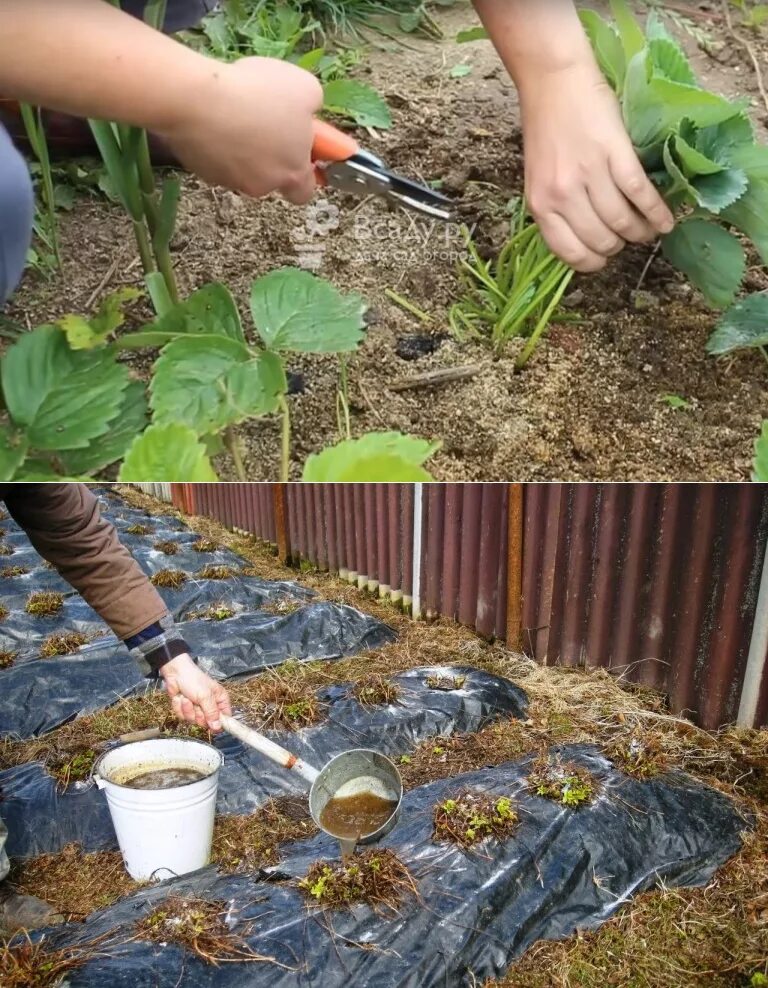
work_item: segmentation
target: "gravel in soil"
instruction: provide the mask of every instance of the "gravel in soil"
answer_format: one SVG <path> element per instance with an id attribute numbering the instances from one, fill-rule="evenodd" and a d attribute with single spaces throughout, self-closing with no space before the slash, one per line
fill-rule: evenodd
<path id="1" fill-rule="evenodd" d="M 438 343 L 447 331 L 447 311 L 457 292 L 456 261 L 462 249 L 458 231 L 388 210 L 382 202 L 359 203 L 332 192 L 305 210 L 271 199 L 255 203 L 187 177 L 174 249 L 184 293 L 215 279 L 228 283 L 246 310 L 250 281 L 276 267 L 298 264 L 307 241 L 322 249 L 320 272 L 343 290 L 358 291 L 370 302 L 367 341 L 351 363 L 351 411 L 353 432 L 394 429 L 444 441 L 434 463 L 434 473 L 440 480 L 740 480 L 749 477 L 752 447 L 768 405 L 768 382 L 759 353 L 715 361 L 703 349 L 717 318 L 662 260 L 656 259 L 637 293 L 649 249 L 629 249 L 602 274 L 575 282 L 568 306 L 583 321 L 555 326 L 523 374 L 514 373 L 515 344 L 502 359 L 492 361 L 486 347 L 447 340 L 414 362 L 403 358 L 402 340 L 426 332 Z M 444 191 L 458 201 L 486 256 L 496 249 L 505 236 L 504 204 L 522 191 L 522 150 L 516 94 L 487 43 L 457 46 L 449 39 L 475 19 L 467 6 L 441 12 L 447 40 L 440 44 L 413 38 L 399 51 L 372 51 L 359 77 L 378 86 L 390 102 L 395 124 L 390 132 L 359 137 L 400 172 L 425 180 L 440 180 Z M 61 219 L 65 267 L 63 277 L 46 283 L 31 273 L 7 314 L 18 322 L 32 326 L 71 311 L 83 311 L 89 296 L 118 258 L 110 288 L 139 282 L 129 227 L 116 207 L 87 199 Z M 304 383 L 290 399 L 293 424 L 293 477 L 309 454 L 336 440 L 337 364 L 333 358 L 312 356 L 293 359 L 291 369 Z M 718 5 L 700 5 L 696 16 L 713 38 L 712 55 L 695 54 L 704 81 L 726 92 L 759 97 L 746 51 L 725 32 Z M 278 474 L 280 439 L 278 421 L 264 420 L 242 427 L 249 480 L 273 480 Z M 391 385 L 428 370 L 482 364 L 475 378 L 457 383 L 395 392 Z M 386 288 L 408 298 L 432 317 L 427 328 L 387 297 Z M 765 273 L 754 256 L 746 284 L 752 290 L 768 287 Z M 138 375 L 148 373 L 150 354 L 125 355 Z M 463 61 L 473 69 L 468 76 L 451 78 L 450 67 Z M 223 479 L 235 479 L 227 457 L 216 462 Z M 149 316 L 148 308 L 136 307 L 127 328 Z M 680 395 L 690 407 L 671 408 L 663 397 Z M 688 48 L 696 49 L 691 38 L 675 29 Z"/>

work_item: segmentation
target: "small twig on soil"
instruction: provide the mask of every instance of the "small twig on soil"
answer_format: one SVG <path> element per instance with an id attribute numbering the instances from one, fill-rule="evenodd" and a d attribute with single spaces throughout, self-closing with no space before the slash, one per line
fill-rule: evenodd
<path id="1" fill-rule="evenodd" d="M 391 301 L 420 320 L 423 323 L 428 324 L 432 322 L 432 317 L 413 303 L 408 300 L 391 289 L 387 288 L 384 293 Z"/>
<path id="2" fill-rule="evenodd" d="M 123 255 L 121 251 L 115 258 L 103 277 L 85 303 L 85 310 L 89 312 L 103 291 L 111 281 L 123 260 Z"/>
<path id="3" fill-rule="evenodd" d="M 736 31 L 733 25 L 729 4 L 730 0 L 721 0 L 721 6 L 728 33 L 736 43 L 746 51 L 752 63 L 759 91 L 767 113 L 768 111 L 768 93 L 758 58 L 753 45 Z"/>
<path id="4" fill-rule="evenodd" d="M 637 283 L 635 287 L 635 292 L 639 292 L 644 284 L 649 271 L 654 261 L 658 255 L 661 249 L 661 241 L 657 241 L 646 262 Z"/>
<path id="5" fill-rule="evenodd" d="M 486 367 L 485 363 L 453 368 L 440 368 L 415 377 L 394 381 L 388 386 L 391 391 L 400 392 L 468 380 L 478 376 Z"/>

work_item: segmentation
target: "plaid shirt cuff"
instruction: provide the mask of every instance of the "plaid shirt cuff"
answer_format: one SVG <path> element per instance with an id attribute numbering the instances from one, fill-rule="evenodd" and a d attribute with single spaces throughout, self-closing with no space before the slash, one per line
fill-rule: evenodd
<path id="1" fill-rule="evenodd" d="M 131 655 L 141 668 L 145 675 L 156 677 L 163 665 L 180 655 L 189 652 L 189 647 L 176 627 L 171 615 L 168 614 L 139 633 L 125 640 L 125 644 L 129 648 Z"/>

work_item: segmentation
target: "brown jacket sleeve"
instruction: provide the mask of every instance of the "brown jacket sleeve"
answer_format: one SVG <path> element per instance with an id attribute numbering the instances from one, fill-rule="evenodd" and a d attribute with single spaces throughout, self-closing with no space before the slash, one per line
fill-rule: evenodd
<path id="1" fill-rule="evenodd" d="M 13 484 L 0 490 L 10 514 L 26 532 L 35 548 L 73 586 L 110 626 L 119 639 L 127 639 L 169 615 L 162 599 L 126 548 L 121 544 L 114 526 L 101 516 L 97 499 L 85 485 L 74 483 L 52 484 Z"/>

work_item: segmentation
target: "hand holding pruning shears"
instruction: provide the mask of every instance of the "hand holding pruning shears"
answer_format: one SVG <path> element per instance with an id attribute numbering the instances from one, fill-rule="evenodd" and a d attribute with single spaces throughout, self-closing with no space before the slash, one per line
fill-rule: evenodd
<path id="1" fill-rule="evenodd" d="M 391 173 L 379 159 L 360 148 L 354 138 L 315 118 L 322 105 L 322 89 L 312 74 L 279 60 L 256 57 L 217 67 L 217 82 L 203 107 L 191 107 L 189 116 L 163 135 L 183 164 L 209 182 L 231 188 L 257 198 L 276 191 L 293 203 L 302 204 L 312 199 L 319 185 L 329 185 L 357 195 L 380 195 L 402 206 L 442 220 L 450 219 L 450 202 L 431 189 Z M 221 148 L 229 148 L 229 154 L 221 154 Z M 204 112 L 205 124 L 198 118 Z"/>

